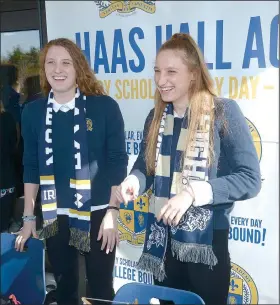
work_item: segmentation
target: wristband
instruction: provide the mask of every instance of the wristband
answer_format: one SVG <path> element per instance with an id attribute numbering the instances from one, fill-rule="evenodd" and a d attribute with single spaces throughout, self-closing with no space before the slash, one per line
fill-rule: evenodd
<path id="1" fill-rule="evenodd" d="M 115 206 L 108 206 L 107 209 L 108 210 L 112 209 L 115 210 L 119 211 L 119 208 Z"/>
<path id="2" fill-rule="evenodd" d="M 36 220 L 36 216 L 32 215 L 33 216 L 23 216 L 22 218 L 24 222 L 32 221 Z"/>

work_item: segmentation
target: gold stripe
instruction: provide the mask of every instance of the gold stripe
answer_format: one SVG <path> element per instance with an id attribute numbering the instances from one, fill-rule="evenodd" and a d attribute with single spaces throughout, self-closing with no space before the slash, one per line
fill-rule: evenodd
<path id="1" fill-rule="evenodd" d="M 182 182 L 182 173 L 180 172 L 175 172 L 173 173 L 173 177 L 170 193 L 173 194 L 178 194 L 182 191 L 183 187 L 181 180 Z"/>
<path id="2" fill-rule="evenodd" d="M 44 211 L 44 208 L 52 209 L 56 209 L 57 208 L 57 204 L 55 201 L 54 203 L 44 204 L 42 204 L 42 208 Z"/>
<path id="3" fill-rule="evenodd" d="M 158 161 L 156 169 L 156 173 L 158 176 L 169 177 L 170 177 L 170 156 L 167 156 L 159 154 L 158 159 Z"/>
<path id="4" fill-rule="evenodd" d="M 40 180 L 54 180 L 54 175 L 49 175 L 51 176 L 40 176 Z"/>
<path id="5" fill-rule="evenodd" d="M 91 213 L 86 211 L 80 211 L 72 209 L 69 209 L 69 213 L 78 215 L 83 216 L 90 216 Z"/>
<path id="6" fill-rule="evenodd" d="M 185 151 L 186 147 L 186 140 L 188 132 L 188 130 L 184 128 L 182 128 L 180 133 L 177 145 L 177 151 Z"/>
<path id="7" fill-rule="evenodd" d="M 169 114 L 166 117 L 164 132 L 165 137 L 166 136 L 169 135 L 173 135 L 174 121 L 173 115 Z"/>
<path id="8" fill-rule="evenodd" d="M 86 184 L 90 185 L 88 184 L 90 184 L 90 180 L 82 180 L 70 179 L 70 183 L 73 184 L 81 185 Z"/>

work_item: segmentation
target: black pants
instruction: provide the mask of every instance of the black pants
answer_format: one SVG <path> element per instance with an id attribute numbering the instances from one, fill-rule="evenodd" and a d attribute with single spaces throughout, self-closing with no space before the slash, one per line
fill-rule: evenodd
<path id="1" fill-rule="evenodd" d="M 9 193 L 0 199 L 0 211 L 1 219 L 0 228 L 1 226 L 0 232 L 8 231 L 11 220 L 13 213 L 15 202 L 16 196 L 15 198 L 15 193 Z"/>
<path id="2" fill-rule="evenodd" d="M 78 284 L 79 280 L 78 273 L 78 259 L 79 251 L 75 248 L 69 245 L 69 237 L 70 235 L 68 221 L 68 216 L 58 216 L 59 232 L 56 236 L 47 239 L 46 242 L 47 250 L 49 261 L 53 269 L 57 284 L 57 294 L 56 296 L 58 305 L 73 305 L 82 304 L 78 298 Z M 88 293 L 87 297 L 110 300 L 112 300 L 114 296 L 113 283 L 113 271 L 115 256 L 115 250 L 107 255 L 105 250 L 101 251 L 101 241 L 97 241 L 97 238 L 101 222 L 105 214 L 106 210 L 100 210 L 92 213 L 91 218 L 91 249 L 90 253 L 85 253 L 86 271 L 88 282 Z M 98 304 L 96 301 L 94 304 Z"/>
<path id="3" fill-rule="evenodd" d="M 199 295 L 207 305 L 226 305 L 230 280 L 230 271 L 231 269 L 230 258 L 228 250 L 228 230 L 215 230 L 213 240 L 213 250 L 218 260 L 218 264 L 211 269 L 206 265 L 198 263 L 185 263 L 179 261 L 172 256 L 170 245 L 169 243 L 166 255 L 165 267 L 167 278 L 162 282 L 154 281 L 156 285 L 164 286 L 193 292 Z"/>

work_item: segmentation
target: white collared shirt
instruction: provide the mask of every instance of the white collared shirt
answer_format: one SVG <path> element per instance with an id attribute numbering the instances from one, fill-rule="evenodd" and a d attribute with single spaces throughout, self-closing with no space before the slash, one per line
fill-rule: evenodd
<path id="1" fill-rule="evenodd" d="M 173 111 L 174 117 L 175 118 L 179 118 L 181 119 L 185 116 L 183 115 L 184 116 L 179 116 L 176 112 L 175 110 Z"/>
<path id="2" fill-rule="evenodd" d="M 75 106 L 75 96 L 73 99 L 68 102 L 64 104 L 61 104 L 54 100 L 53 101 L 53 110 L 56 112 L 60 111 L 59 110 L 63 112 L 66 112 L 70 110 L 73 110 Z"/>

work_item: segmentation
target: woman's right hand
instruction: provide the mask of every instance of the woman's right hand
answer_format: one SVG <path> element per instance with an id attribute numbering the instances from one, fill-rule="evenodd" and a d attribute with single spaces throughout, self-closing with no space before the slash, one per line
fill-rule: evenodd
<path id="1" fill-rule="evenodd" d="M 129 201 L 133 201 L 134 200 L 139 196 L 139 192 L 140 186 L 139 181 L 137 177 L 133 175 L 130 175 L 117 187 L 115 195 L 119 203 L 123 203 L 127 204 Z"/>
<path id="2" fill-rule="evenodd" d="M 30 221 L 26 221 L 24 222 L 22 230 L 17 233 L 18 235 L 16 239 L 15 246 L 16 251 L 18 251 L 22 252 L 24 248 L 24 246 L 26 242 L 31 236 L 31 234 L 34 238 L 38 238 L 36 231 L 36 221 L 34 220 Z"/>

